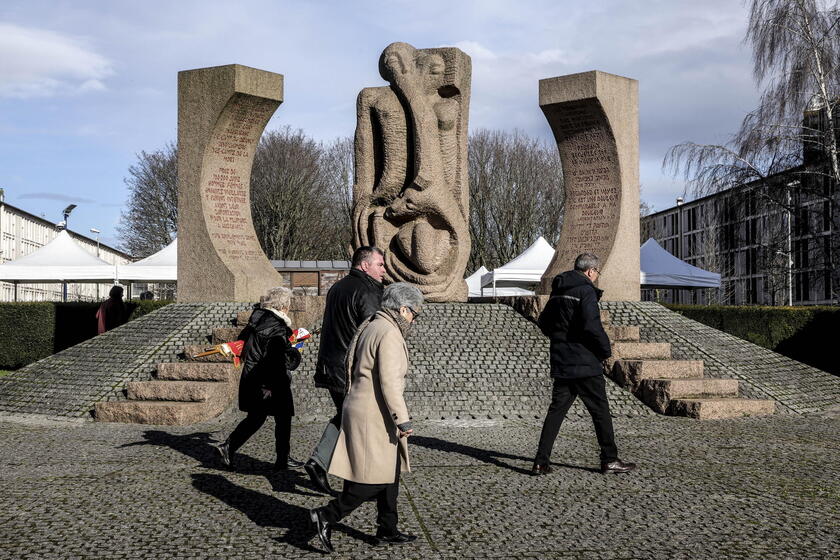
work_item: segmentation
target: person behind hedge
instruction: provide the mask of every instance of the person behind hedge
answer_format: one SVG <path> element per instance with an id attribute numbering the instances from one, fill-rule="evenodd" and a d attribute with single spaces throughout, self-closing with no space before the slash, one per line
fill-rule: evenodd
<path id="1" fill-rule="evenodd" d="M 330 552 L 334 550 L 330 539 L 332 526 L 368 500 L 376 499 L 378 515 L 376 536 L 379 543 L 402 544 L 415 540 L 416 536 L 401 533 L 398 529 L 397 501 L 400 471 L 410 471 L 406 438 L 413 433 L 403 393 L 409 363 L 405 337 L 411 325 L 418 318 L 424 298 L 417 287 L 406 283 L 396 283 L 384 288 L 381 309 L 359 327 L 349 347 L 346 364 L 348 373 L 347 394 L 344 401 L 341 427 L 328 472 L 345 480 L 342 493 L 323 507 L 310 510 L 310 518 L 324 547 Z"/>
<path id="2" fill-rule="evenodd" d="M 100 305 L 96 315 L 98 323 L 97 330 L 97 334 L 101 334 L 122 325 L 126 323 L 128 318 L 128 312 L 123 299 L 123 287 L 115 285 L 110 289 L 109 298 Z"/>
<path id="3" fill-rule="evenodd" d="M 239 408 L 247 414 L 224 442 L 215 446 L 225 466 L 231 467 L 233 454 L 265 423 L 268 416 L 274 416 L 275 423 L 276 469 L 301 468 L 304 463 L 290 457 L 291 420 L 295 412 L 291 387 L 291 372 L 300 364 L 300 353 L 290 345 L 289 338 L 292 334 L 291 320 L 287 315 L 291 300 L 291 290 L 284 287 L 271 288 L 261 300 L 260 306 L 253 311 L 248 323 L 240 337 L 246 341 L 242 353 L 242 371 L 239 387 Z"/>

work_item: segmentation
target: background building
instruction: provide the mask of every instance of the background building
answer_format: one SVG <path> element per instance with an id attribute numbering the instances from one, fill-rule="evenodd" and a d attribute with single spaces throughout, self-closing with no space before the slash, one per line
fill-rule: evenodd
<path id="1" fill-rule="evenodd" d="M 798 167 L 772 177 L 761 183 L 751 183 L 689 202 L 641 218 L 641 242 L 652 237 L 671 253 L 691 264 L 721 274 L 721 288 L 714 290 L 644 290 L 643 298 L 676 303 L 702 303 L 782 305 L 838 304 L 840 281 L 836 265 L 840 243 L 837 224 L 838 191 L 828 178 L 805 172 L 805 168 Z"/>
<path id="2" fill-rule="evenodd" d="M 29 254 L 50 242 L 57 236 L 60 230 L 53 222 L 6 203 L 0 188 L 0 263 L 5 263 Z M 130 255 L 81 234 L 68 230 L 73 239 L 88 252 L 111 264 L 127 264 L 132 260 Z M 17 301 L 61 301 L 63 296 L 63 288 L 61 283 L 38 284 L 26 284 L 20 283 L 17 287 Z M 72 284 L 68 282 L 67 295 L 68 301 L 94 301 L 106 298 L 111 287 L 110 283 L 93 284 L 89 283 Z M 0 281 L 0 301 L 14 301 L 15 295 L 14 284 Z"/>

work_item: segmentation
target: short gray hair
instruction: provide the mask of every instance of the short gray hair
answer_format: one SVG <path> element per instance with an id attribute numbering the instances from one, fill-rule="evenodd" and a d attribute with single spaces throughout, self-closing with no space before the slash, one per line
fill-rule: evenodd
<path id="1" fill-rule="evenodd" d="M 403 282 L 399 282 L 388 285 L 384 290 L 381 307 L 384 309 L 398 310 L 404 306 L 409 307 L 418 312 L 423 305 L 424 299 L 422 293 L 417 287 L 411 284 Z"/>
<path id="2" fill-rule="evenodd" d="M 582 253 L 575 258 L 574 269 L 578 271 L 585 272 L 591 269 L 598 269 L 600 266 L 600 260 L 594 253 Z"/>
<path id="3" fill-rule="evenodd" d="M 264 309 L 269 308 L 274 309 L 279 311 L 284 309 L 288 310 L 291 304 L 291 289 L 282 286 L 269 289 L 265 296 L 261 296 L 260 301 L 260 307 Z"/>

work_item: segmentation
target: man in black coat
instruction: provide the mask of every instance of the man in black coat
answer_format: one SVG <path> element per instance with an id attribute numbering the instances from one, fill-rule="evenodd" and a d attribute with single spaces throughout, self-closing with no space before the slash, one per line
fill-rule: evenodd
<path id="1" fill-rule="evenodd" d="M 217 446 L 222 461 L 226 466 L 231 467 L 231 457 L 265 422 L 268 416 L 275 416 L 276 469 L 283 470 L 302 467 L 303 462 L 290 458 L 291 419 L 294 414 L 294 406 L 291 388 L 291 372 L 300 364 L 300 353 L 291 346 L 289 338 L 292 334 L 291 321 L 287 314 L 290 305 L 291 291 L 283 286 L 271 289 L 258 308 L 253 311 L 248 324 L 240 335 L 240 340 L 245 340 L 242 356 L 242 371 L 239 387 L 239 409 L 248 413 L 225 441 Z"/>
<path id="2" fill-rule="evenodd" d="M 385 272 L 383 251 L 375 247 L 363 246 L 354 251 L 349 274 L 334 284 L 328 292 L 321 332 L 319 352 L 314 378 L 316 387 L 328 389 L 336 408 L 336 414 L 329 422 L 311 457 L 305 464 L 305 468 L 315 486 L 326 493 L 332 493 L 326 474 L 334 451 L 341 425 L 342 411 L 345 396 L 346 376 L 345 360 L 349 345 L 359 325 L 380 310 L 383 288 L 382 282 Z"/>
<path id="3" fill-rule="evenodd" d="M 554 380 L 551 403 L 545 419 L 532 472 L 536 475 L 548 474 L 553 470 L 550 465 L 550 455 L 562 422 L 576 397 L 580 397 L 592 417 L 600 449 L 601 473 L 627 473 L 635 468 L 635 464 L 622 462 L 618 457 L 604 379 L 605 362 L 611 355 L 610 341 L 601 323 L 598 302 L 603 292 L 594 285 L 600 274 L 598 257 L 590 253 L 583 253 L 576 258 L 573 270 L 562 273 L 554 278 L 550 298 L 538 319 L 539 327 L 550 340 L 551 375 Z"/>

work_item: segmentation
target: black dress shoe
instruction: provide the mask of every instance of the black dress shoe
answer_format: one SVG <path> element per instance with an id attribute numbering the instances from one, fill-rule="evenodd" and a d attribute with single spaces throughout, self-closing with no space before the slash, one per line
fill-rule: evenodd
<path id="1" fill-rule="evenodd" d="M 302 467 L 304 463 L 290 457 L 285 459 L 278 459 L 275 463 L 275 469 L 283 471 L 290 469 L 296 469 Z"/>
<path id="2" fill-rule="evenodd" d="M 378 532 L 376 537 L 379 544 L 393 544 L 397 545 L 402 544 L 406 544 L 415 541 L 418 537 L 415 535 L 411 535 L 398 532 L 392 535 L 380 535 Z"/>
<path id="3" fill-rule="evenodd" d="M 531 470 L 531 474 L 537 476 L 544 475 L 552 473 L 554 469 L 549 465 L 544 465 L 534 464 Z"/>
<path id="4" fill-rule="evenodd" d="M 213 446 L 217 451 L 220 457 L 220 460 L 223 465 L 228 468 L 231 468 L 230 452 L 229 447 L 229 443 L 227 440 L 223 442 L 218 444 L 214 444 Z"/>
<path id="5" fill-rule="evenodd" d="M 335 493 L 330 486 L 325 470 L 313 460 L 310 459 L 303 465 L 310 478 L 314 486 L 319 490 L 330 495 L 335 495 Z"/>
<path id="6" fill-rule="evenodd" d="M 309 510 L 309 514 L 311 522 L 315 528 L 320 541 L 326 550 L 330 553 L 335 552 L 331 540 L 331 529 L 329 524 L 324 517 L 321 507 L 315 509 Z"/>
<path id="7" fill-rule="evenodd" d="M 601 470 L 602 474 L 606 474 L 613 473 L 617 474 L 630 472 L 636 468 L 636 463 L 626 463 L 619 459 L 615 459 L 617 460 L 601 464 Z"/>

